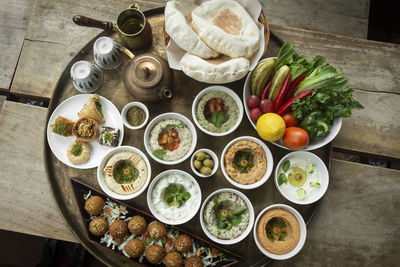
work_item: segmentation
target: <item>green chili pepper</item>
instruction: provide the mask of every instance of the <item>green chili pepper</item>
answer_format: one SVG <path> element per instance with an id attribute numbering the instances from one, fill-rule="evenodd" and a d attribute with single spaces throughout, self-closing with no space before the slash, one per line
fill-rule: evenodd
<path id="1" fill-rule="evenodd" d="M 301 121 L 300 126 L 302 128 L 308 132 L 310 136 L 310 138 L 316 140 L 316 139 L 320 139 L 326 135 L 329 131 L 331 127 L 332 121 L 328 118 L 326 116 L 323 111 L 314 111 L 310 113 Z"/>

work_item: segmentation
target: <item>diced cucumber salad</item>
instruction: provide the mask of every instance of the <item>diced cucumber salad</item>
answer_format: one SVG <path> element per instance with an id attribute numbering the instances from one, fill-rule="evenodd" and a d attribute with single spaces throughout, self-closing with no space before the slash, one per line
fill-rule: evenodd
<path id="1" fill-rule="evenodd" d="M 320 175 L 320 171 L 312 161 L 301 158 L 296 157 L 292 157 L 285 160 L 282 164 L 278 172 L 278 184 L 282 191 L 287 196 L 292 199 L 301 201 L 305 201 L 313 195 L 319 190 L 321 186 Z"/>

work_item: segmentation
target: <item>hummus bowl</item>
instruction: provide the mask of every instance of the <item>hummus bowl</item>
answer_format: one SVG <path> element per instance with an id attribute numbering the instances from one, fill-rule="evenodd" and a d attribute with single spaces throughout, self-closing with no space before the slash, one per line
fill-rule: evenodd
<path id="1" fill-rule="evenodd" d="M 217 85 L 204 88 L 195 98 L 192 105 L 192 116 L 195 123 L 200 130 L 209 135 L 214 136 L 225 136 L 235 131 L 242 121 L 243 115 L 243 107 L 240 99 L 234 91 L 224 86 Z M 207 110 L 207 102 L 213 98 L 219 98 L 223 100 L 222 106 L 227 108 L 218 113 L 224 114 L 221 119 L 222 121 L 219 128 L 210 121 L 212 116 L 207 120 L 204 114 Z"/>
<path id="2" fill-rule="evenodd" d="M 305 221 L 299 212 L 290 206 L 283 204 L 275 204 L 264 208 L 257 217 L 254 225 L 253 232 L 255 242 L 258 248 L 263 254 L 272 259 L 279 260 L 286 260 L 296 255 L 303 247 L 306 239 L 307 231 Z"/>
<path id="3" fill-rule="evenodd" d="M 236 187 L 243 189 L 254 189 L 264 184 L 269 178 L 271 176 L 274 164 L 272 153 L 266 144 L 259 139 L 251 136 L 244 136 L 231 140 L 225 147 L 221 155 L 221 169 L 227 181 Z M 249 168 L 241 168 L 237 165 L 238 157 L 243 157 Z M 251 157 L 251 161 L 247 157 Z M 253 166 L 249 165 L 253 163 Z M 239 155 L 241 153 L 244 155 Z"/>
<path id="4" fill-rule="evenodd" d="M 219 166 L 218 158 L 216 154 L 212 151 L 210 149 L 202 148 L 193 153 L 193 154 L 190 161 L 191 168 L 194 173 L 198 176 L 204 178 L 210 177 L 211 176 L 215 174 Z M 208 175 L 202 174 L 199 170 L 195 168 L 194 162 L 196 155 L 199 152 L 203 152 L 207 154 L 211 157 L 211 159 L 213 162 L 213 167 L 210 174 Z"/>
<path id="5" fill-rule="evenodd" d="M 338 118 L 334 120 L 330 130 L 324 137 L 318 140 L 310 140 L 310 143 L 302 150 L 305 151 L 314 150 L 324 146 L 332 141 L 336 137 L 340 130 L 342 125 L 342 118 Z M 243 90 L 243 98 L 244 110 L 249 121 L 255 130 L 257 131 L 256 126 L 256 122 L 251 120 L 250 114 L 250 110 L 246 103 L 248 99 L 251 95 L 251 78 L 252 72 L 249 72 L 246 78 Z M 288 150 L 292 150 L 285 146 L 282 139 L 275 142 L 270 142 L 277 146 Z M 260 61 L 261 62 L 270 58 L 266 58 Z M 277 57 L 269 57 L 275 59 Z"/>
<path id="6" fill-rule="evenodd" d="M 235 244 L 247 237 L 253 227 L 255 215 L 253 207 L 249 199 L 242 193 L 234 189 L 228 188 L 223 188 L 212 193 L 206 198 L 201 207 L 200 214 L 200 224 L 205 234 L 213 241 L 220 244 L 227 245 Z M 218 223 L 220 225 L 224 225 L 223 229 L 217 227 Z"/>
<path id="7" fill-rule="evenodd" d="M 137 148 L 129 146 L 121 146 L 110 151 L 104 156 L 97 168 L 97 176 L 98 182 L 101 188 L 106 194 L 115 199 L 124 200 L 132 199 L 140 195 L 146 189 L 150 182 L 151 174 L 151 166 L 149 161 L 145 154 Z"/>
<path id="8" fill-rule="evenodd" d="M 196 130 L 193 124 L 189 119 L 182 115 L 177 113 L 164 113 L 154 118 L 147 126 L 144 133 L 144 145 L 147 152 L 155 161 L 167 165 L 177 164 L 187 159 L 193 152 L 196 146 L 197 140 L 197 135 Z"/>
<path id="9" fill-rule="evenodd" d="M 329 184 L 329 173 L 325 164 L 320 158 L 311 152 L 303 151 L 298 151 L 287 154 L 279 162 L 275 170 L 275 186 L 282 196 L 293 203 L 303 205 L 311 204 L 321 199 L 326 192 Z"/>
<path id="10" fill-rule="evenodd" d="M 161 173 L 154 178 L 149 187 L 147 194 L 147 203 L 152 214 L 159 220 L 164 223 L 171 225 L 177 225 L 185 223 L 194 217 L 200 207 L 202 195 L 200 187 L 194 177 L 184 171 L 175 169 L 171 169 Z"/>

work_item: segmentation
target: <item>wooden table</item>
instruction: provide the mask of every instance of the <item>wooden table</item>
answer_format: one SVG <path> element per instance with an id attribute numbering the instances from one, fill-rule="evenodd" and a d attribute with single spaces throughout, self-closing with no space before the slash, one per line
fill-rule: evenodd
<path id="1" fill-rule="evenodd" d="M 271 30 L 281 38 L 293 44 L 296 50 L 308 57 L 318 54 L 324 55 L 333 66 L 341 66 L 351 86 L 355 88 L 354 96 L 365 106 L 364 110 L 354 112 L 352 117 L 344 120 L 342 128 L 332 146 L 337 150 L 400 161 L 400 120 L 396 117 L 400 112 L 400 70 L 397 66 L 400 59 L 400 45 L 365 40 L 367 31 L 369 2 L 365 0 L 352 1 L 336 0 L 328 3 L 312 0 L 298 2 L 294 0 L 280 1 L 261 1 L 271 23 Z M 372 265 L 393 266 L 400 261 L 400 217 L 397 209 L 400 203 L 400 171 L 337 160 L 332 160 L 330 170 L 331 178 L 329 188 L 314 219 L 310 224 L 306 243 L 301 253 L 288 261 L 273 263 L 277 265 L 293 264 L 298 265 Z M 96 29 L 77 27 L 71 21 L 72 16 L 78 14 L 114 21 L 119 11 L 130 5 L 131 1 L 68 0 L 64 1 L 36 0 L 5 0 L 0 3 L 0 89 L 8 94 L 36 99 L 49 100 L 58 78 L 64 68 L 81 47 L 100 32 Z M 1 183 L 0 190 L 0 228 L 13 231 L 71 241 L 76 241 L 55 206 L 46 181 L 43 160 L 45 118 L 47 109 L 6 100 L 4 96 L 0 96 L 0 159 L 2 170 L 0 174 Z M 143 9 L 161 6 L 166 2 L 153 3 L 137 1 Z"/>

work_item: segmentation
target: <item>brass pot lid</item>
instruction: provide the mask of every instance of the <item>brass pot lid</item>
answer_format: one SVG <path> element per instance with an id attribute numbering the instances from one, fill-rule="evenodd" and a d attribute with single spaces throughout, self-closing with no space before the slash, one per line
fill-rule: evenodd
<path id="1" fill-rule="evenodd" d="M 144 55 L 138 57 L 134 59 L 134 63 L 131 67 L 129 71 L 131 76 L 131 79 L 136 86 L 142 88 L 151 88 L 156 86 L 161 80 L 163 76 L 163 70 L 161 62 L 156 58 L 150 55 Z"/>

